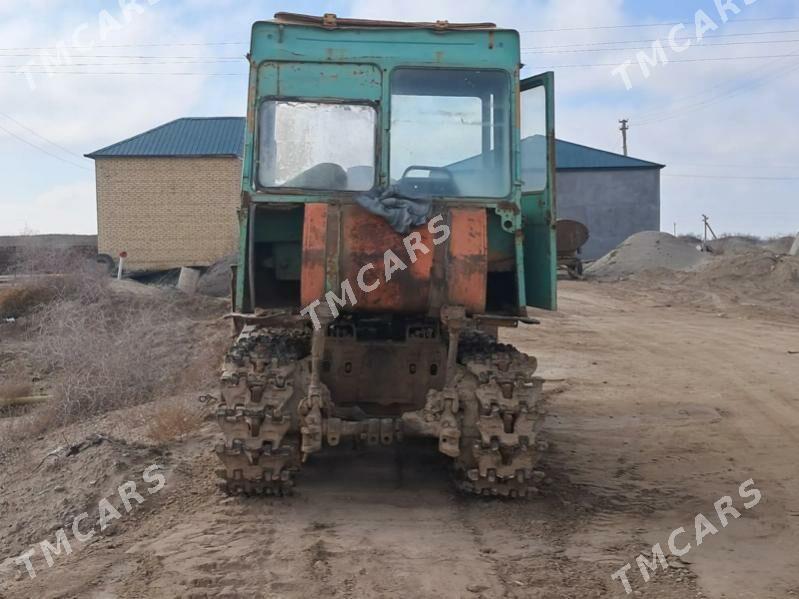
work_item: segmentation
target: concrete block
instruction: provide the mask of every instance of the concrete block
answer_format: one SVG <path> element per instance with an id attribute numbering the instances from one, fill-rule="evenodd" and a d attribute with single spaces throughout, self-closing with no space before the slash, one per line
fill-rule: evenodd
<path id="1" fill-rule="evenodd" d="M 182 267 L 180 271 L 179 277 L 176 288 L 188 294 L 193 294 L 196 292 L 197 286 L 200 276 L 200 270 L 186 267 Z"/>

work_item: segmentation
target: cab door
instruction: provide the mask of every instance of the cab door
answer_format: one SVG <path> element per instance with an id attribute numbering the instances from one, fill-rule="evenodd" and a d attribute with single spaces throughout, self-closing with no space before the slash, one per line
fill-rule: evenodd
<path id="1" fill-rule="evenodd" d="M 520 147 L 521 207 L 524 238 L 523 247 L 524 280 L 527 305 L 550 310 L 556 310 L 557 261 L 556 248 L 556 204 L 555 195 L 556 181 L 554 113 L 554 73 L 546 72 L 520 81 Z"/>

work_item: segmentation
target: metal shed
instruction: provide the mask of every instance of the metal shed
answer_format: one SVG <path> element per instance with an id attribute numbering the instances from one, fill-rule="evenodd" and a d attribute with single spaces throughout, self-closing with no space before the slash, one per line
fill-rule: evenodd
<path id="1" fill-rule="evenodd" d="M 557 187 L 557 217 L 575 220 L 587 225 L 591 237 L 582 250 L 582 259 L 596 259 L 613 249 L 625 239 L 636 232 L 660 229 L 660 172 L 664 165 L 560 140 L 556 142 Z M 529 143 L 532 137 L 522 143 Z"/>

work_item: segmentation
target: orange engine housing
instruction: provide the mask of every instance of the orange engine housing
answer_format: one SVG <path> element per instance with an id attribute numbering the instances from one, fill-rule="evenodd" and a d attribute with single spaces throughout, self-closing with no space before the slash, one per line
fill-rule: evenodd
<path id="1" fill-rule="evenodd" d="M 343 312 L 386 312 L 410 314 L 425 314 L 443 305 L 462 305 L 472 314 L 485 312 L 488 262 L 486 209 L 482 208 L 446 208 L 441 213 L 450 230 L 449 236 L 438 247 L 433 243 L 434 235 L 426 225 L 411 230 L 418 233 L 428 252 L 415 251 L 416 261 L 412 261 L 404 241 L 407 236 L 396 233 L 383 218 L 353 204 L 310 203 L 305 205 L 301 282 L 301 300 L 304 307 L 318 299 L 324 300 L 326 281 L 330 281 L 330 290 L 340 297 L 342 282 L 349 281 L 356 299 L 355 306 L 346 305 Z M 386 252 L 392 251 L 407 268 L 391 273 L 390 280 L 386 281 Z M 358 272 L 369 263 L 374 265 L 362 277 L 366 286 L 373 286 L 377 280 L 380 284 L 372 291 L 366 292 L 358 284 Z"/>

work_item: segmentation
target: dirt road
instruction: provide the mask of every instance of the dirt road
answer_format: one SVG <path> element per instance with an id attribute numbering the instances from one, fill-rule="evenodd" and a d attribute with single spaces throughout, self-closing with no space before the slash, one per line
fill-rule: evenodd
<path id="1" fill-rule="evenodd" d="M 549 476 L 539 498 L 526 503 L 478 500 L 456 496 L 446 481 L 445 460 L 421 444 L 398 456 L 392 449 L 354 453 L 342 450 L 312 459 L 302 473 L 297 496 L 283 500 L 225 498 L 213 490 L 215 459 L 207 449 L 215 433 L 213 425 L 158 458 L 166 468 L 167 486 L 144 506 L 119 520 L 112 532 L 38 570 L 36 579 L 0 569 L 0 597 L 315 597 L 475 597 L 625 597 L 624 589 L 609 576 L 630 561 L 629 579 L 636 596 L 667 598 L 712 597 L 765 599 L 799 596 L 799 521 L 797 467 L 799 452 L 799 354 L 799 326 L 796 322 L 754 319 L 664 306 L 661 299 L 607 285 L 564 283 L 560 291 L 560 313 L 543 316 L 543 325 L 512 331 L 505 339 L 539 358 L 540 372 L 547 380 L 549 414 L 544 434 L 551 444 L 542 466 Z M 645 584 L 633 560 L 658 542 L 665 548 L 672 529 L 685 527 L 679 545 L 691 542 L 693 549 Z M 721 528 L 713 503 L 727 494 L 742 514 Z M 747 511 L 738 493 L 739 484 L 751 477 L 762 494 L 761 502 Z M 694 516 L 702 511 L 719 529 L 695 546 Z M 16 554 L 21 548 L 9 528 L 14 513 L 0 514 L 0 540 Z M 125 448 L 126 465 L 133 471 L 152 458 Z M 35 485 L 28 485 L 30 497 L 7 498 L 12 511 L 35 499 Z M 36 444 L 28 457 L 38 461 L 52 441 L 45 439 Z M 7 482 L 21 466 L 19 461 L 7 465 L 5 493 L 18 488 Z"/>

